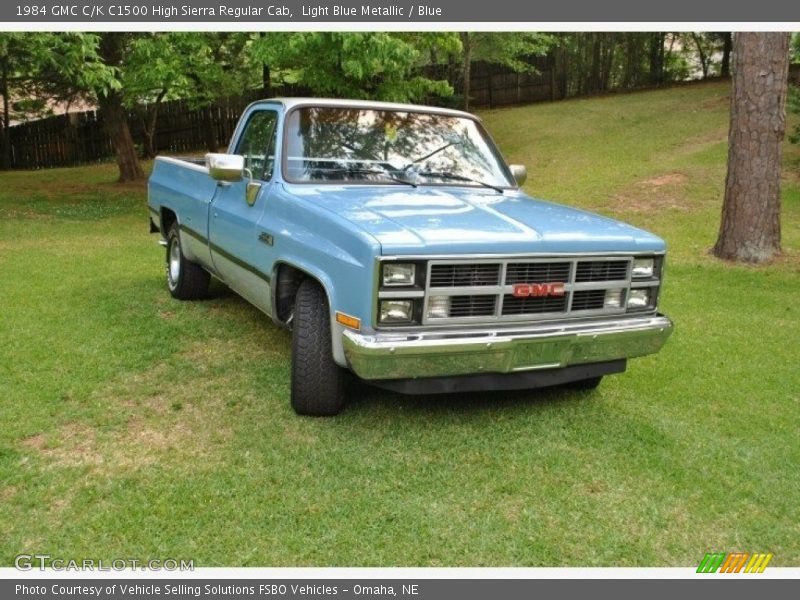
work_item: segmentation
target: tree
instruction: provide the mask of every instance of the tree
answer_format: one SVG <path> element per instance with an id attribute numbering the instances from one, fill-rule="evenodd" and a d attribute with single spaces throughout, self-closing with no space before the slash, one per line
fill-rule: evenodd
<path id="1" fill-rule="evenodd" d="M 145 137 L 144 156 L 154 157 L 158 149 L 155 142 L 159 109 L 164 100 L 183 98 L 196 109 L 231 96 L 238 96 L 260 85 L 258 65 L 249 60 L 248 49 L 253 34 L 240 32 L 170 32 L 163 33 L 139 34 L 130 41 L 120 78 L 126 107 L 141 115 Z M 208 134 L 207 144 L 209 151 L 216 151 L 217 147 L 214 124 L 209 122 L 206 127 Z"/>
<path id="2" fill-rule="evenodd" d="M 34 39 L 38 36 L 52 36 L 44 39 L 49 46 L 45 64 L 36 65 L 35 96 L 61 102 L 80 98 L 97 104 L 106 129 L 114 146 L 120 172 L 119 181 L 142 179 L 144 175 L 138 161 L 130 132 L 124 98 L 122 78 L 124 71 L 124 61 L 135 33 L 109 32 L 100 34 L 78 33 L 46 34 L 27 34 Z"/>
<path id="3" fill-rule="evenodd" d="M 0 96 L 2 96 L 2 118 L 0 118 L 0 166 L 8 169 L 11 163 L 10 125 L 12 119 L 24 118 L 33 112 L 33 103 L 27 103 L 27 106 L 20 107 L 17 100 L 27 98 L 29 94 L 28 88 L 34 79 L 37 67 L 42 61 L 45 48 L 38 39 L 19 33 L 2 33 L 0 37 Z M 43 105 L 39 104 L 36 108 L 43 109 Z"/>
<path id="4" fill-rule="evenodd" d="M 500 34 L 492 32 L 463 32 L 459 34 L 461 46 L 463 82 L 464 109 L 469 111 L 470 105 L 471 81 L 471 65 L 473 61 L 483 61 L 508 67 L 517 72 L 535 72 L 535 68 L 526 59 L 532 56 L 540 56 L 545 54 L 555 42 L 553 36 L 547 34 L 523 32 L 512 32 Z"/>
<path id="5" fill-rule="evenodd" d="M 664 82 L 666 53 L 666 47 L 665 45 L 667 34 L 662 32 L 654 32 L 650 34 L 649 44 L 650 82 L 657 85 Z"/>
<path id="6" fill-rule="evenodd" d="M 703 80 L 708 77 L 711 64 L 713 58 L 714 42 L 712 37 L 704 33 L 691 32 L 690 37 L 695 46 L 702 73 Z"/>
<path id="7" fill-rule="evenodd" d="M 129 126 L 124 93 L 121 80 L 124 75 L 124 59 L 133 35 L 122 32 L 106 32 L 101 34 L 98 54 L 103 64 L 113 69 L 117 78 L 118 85 L 93 86 L 90 90 L 96 95 L 100 113 L 115 150 L 120 182 L 132 181 L 144 178 L 144 173 L 139 163 Z"/>
<path id="8" fill-rule="evenodd" d="M 780 251 L 780 190 L 782 159 L 782 143 L 786 127 L 785 106 L 788 85 L 789 33 L 735 33 L 733 43 L 734 70 L 729 135 L 728 168 L 719 236 L 712 252 L 719 258 L 758 263 L 767 261 Z"/>
<path id="9" fill-rule="evenodd" d="M 120 71 L 121 89 L 123 93 L 123 103 L 128 110 L 137 110 L 142 116 L 142 127 L 145 137 L 143 156 L 149 158 L 154 157 L 157 151 L 155 140 L 158 115 L 161 104 L 165 99 L 179 97 L 187 92 L 188 84 L 185 66 L 186 59 L 194 49 L 190 45 L 185 43 L 192 33 L 144 33 L 131 40 L 129 47 L 124 58 L 125 68 Z"/>
<path id="10" fill-rule="evenodd" d="M 215 103 L 226 105 L 232 97 L 239 97 L 259 88 L 264 93 L 264 77 L 268 75 L 271 80 L 271 72 L 265 75 L 262 61 L 253 54 L 253 42 L 261 36 L 246 32 L 192 33 L 191 43 L 196 48 L 185 55 L 190 58 L 184 68 L 192 85 L 185 96 L 191 105 L 197 108 L 206 107 Z M 227 121 L 223 121 L 222 126 L 218 128 L 211 111 L 203 111 L 203 117 L 207 134 L 206 145 L 208 151 L 215 152 L 220 141 L 216 133 L 221 128 L 224 139 L 232 132 L 227 130 Z"/>
<path id="11" fill-rule="evenodd" d="M 433 44 L 447 44 L 453 38 L 448 34 L 412 34 L 373 32 L 300 32 L 292 33 L 274 32 L 252 40 L 251 56 L 262 64 L 268 64 L 273 75 L 284 82 L 299 85 L 318 95 L 399 101 L 419 100 L 431 95 L 446 96 L 452 94 L 452 89 L 446 81 L 432 80 L 418 73 L 417 68 Z"/>
<path id="12" fill-rule="evenodd" d="M 721 77 L 726 78 L 730 77 L 730 57 L 732 50 L 732 32 L 723 32 L 717 34 L 723 40 L 723 54 L 721 62 L 720 73 Z"/>
<path id="13" fill-rule="evenodd" d="M 689 69 L 685 35 L 666 32 L 576 32 L 551 34 L 554 41 L 554 53 L 561 97 L 608 92 L 612 90 L 630 90 L 685 79 L 689 76 Z M 690 56 L 694 58 L 693 42 Z"/>
<path id="14" fill-rule="evenodd" d="M 3 97 L 2 129 L 3 165 L 9 165 L 10 152 L 8 129 L 13 114 L 15 118 L 41 117 L 50 111 L 49 103 L 67 103 L 84 98 L 86 90 L 93 87 L 112 89 L 116 85 L 113 70 L 102 63 L 98 55 L 99 38 L 96 34 L 76 33 L 5 33 L 0 36 L 0 93 Z"/>

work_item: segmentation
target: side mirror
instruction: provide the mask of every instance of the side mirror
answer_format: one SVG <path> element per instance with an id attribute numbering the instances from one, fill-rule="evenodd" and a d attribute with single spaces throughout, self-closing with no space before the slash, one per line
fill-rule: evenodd
<path id="1" fill-rule="evenodd" d="M 527 168 L 523 165 L 515 165 L 509 165 L 511 173 L 515 180 L 518 185 L 521 186 L 524 184 L 527 178 Z"/>
<path id="2" fill-rule="evenodd" d="M 245 161 L 244 157 L 240 155 L 216 153 L 209 153 L 205 155 L 206 164 L 210 175 L 214 180 L 232 182 L 239 181 L 244 177 Z"/>

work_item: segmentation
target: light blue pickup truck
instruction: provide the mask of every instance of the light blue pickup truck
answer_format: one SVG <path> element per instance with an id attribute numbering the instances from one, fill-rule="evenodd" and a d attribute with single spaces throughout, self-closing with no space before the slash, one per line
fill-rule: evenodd
<path id="1" fill-rule="evenodd" d="M 166 279 L 171 296 L 185 301 L 205 297 L 212 274 L 293 334 L 291 404 L 299 415 L 336 415 L 343 407 L 346 370 L 374 385 L 405 393 L 426 393 L 524 389 L 566 384 L 585 389 L 596 388 L 603 376 L 624 371 L 629 358 L 658 352 L 672 331 L 672 321 L 657 312 L 666 245 L 657 236 L 609 218 L 530 197 L 520 190 L 526 168 L 507 164 L 477 118 L 467 113 L 426 106 L 322 99 L 275 99 L 256 102 L 245 109 L 226 154 L 209 154 L 202 160 L 157 157 L 149 183 L 150 230 L 159 232 L 166 249 Z"/>

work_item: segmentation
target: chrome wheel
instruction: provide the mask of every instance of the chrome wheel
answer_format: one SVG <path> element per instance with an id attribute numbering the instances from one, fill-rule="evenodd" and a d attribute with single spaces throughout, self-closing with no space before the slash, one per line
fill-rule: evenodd
<path id="1" fill-rule="evenodd" d="M 168 281 L 171 288 L 174 288 L 177 284 L 180 276 L 181 258 L 181 253 L 179 241 L 176 235 L 170 239 L 167 264 Z"/>
<path id="2" fill-rule="evenodd" d="M 178 224 L 173 222 L 167 237 L 167 245 L 165 255 L 165 268 L 168 287 L 172 297 L 182 300 L 195 300 L 205 297 L 208 291 L 210 279 L 210 274 L 199 265 L 186 258 L 182 251 Z"/>

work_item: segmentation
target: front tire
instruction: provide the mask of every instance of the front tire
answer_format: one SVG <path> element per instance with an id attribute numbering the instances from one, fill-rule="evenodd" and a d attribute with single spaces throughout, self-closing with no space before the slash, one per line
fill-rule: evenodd
<path id="1" fill-rule="evenodd" d="M 166 272 L 168 288 L 173 297 L 182 300 L 193 300 L 205 297 L 208 292 L 210 280 L 210 274 L 199 265 L 186 259 L 182 251 L 178 225 L 176 221 L 171 227 L 167 236 L 166 259 Z"/>
<path id="2" fill-rule="evenodd" d="M 296 296 L 293 324 L 292 356 L 291 405 L 297 414 L 312 416 L 332 416 L 338 414 L 344 406 L 344 370 L 333 361 L 329 305 L 325 292 L 315 280 L 307 279 L 300 284 Z"/>

